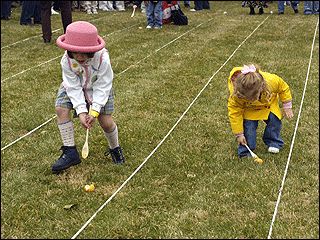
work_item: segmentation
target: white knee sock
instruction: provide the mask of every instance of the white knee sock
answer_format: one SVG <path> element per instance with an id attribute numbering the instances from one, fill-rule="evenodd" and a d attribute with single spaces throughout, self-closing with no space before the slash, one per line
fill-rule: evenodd
<path id="1" fill-rule="evenodd" d="M 59 128 L 62 140 L 64 146 L 75 146 L 74 135 L 74 129 L 72 120 L 61 124 L 58 124 L 58 128 Z"/>
<path id="2" fill-rule="evenodd" d="M 109 144 L 109 148 L 112 149 L 113 149 L 119 146 L 118 137 L 118 129 L 116 124 L 116 127 L 110 132 L 104 132 L 105 135 L 107 139 Z"/>

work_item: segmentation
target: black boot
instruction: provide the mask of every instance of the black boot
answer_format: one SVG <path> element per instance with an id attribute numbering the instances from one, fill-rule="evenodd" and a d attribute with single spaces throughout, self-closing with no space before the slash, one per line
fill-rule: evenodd
<path id="1" fill-rule="evenodd" d="M 259 9 L 259 13 L 260 15 L 264 13 L 264 11 L 262 7 L 260 8 Z"/>
<path id="2" fill-rule="evenodd" d="M 115 164 L 121 164 L 125 162 L 125 159 L 123 155 L 122 150 L 120 146 L 117 147 L 113 149 L 109 149 L 109 153 L 111 154 L 112 159 Z M 108 154 L 108 152 L 105 153 Z"/>
<path id="3" fill-rule="evenodd" d="M 74 165 L 81 163 L 78 152 L 76 148 L 76 146 L 62 146 L 60 150 L 64 151 L 63 152 L 57 161 L 53 164 L 52 168 L 52 172 L 54 173 L 58 173 Z"/>
<path id="4" fill-rule="evenodd" d="M 254 15 L 255 14 L 254 7 L 250 7 L 250 10 L 249 15 Z"/>

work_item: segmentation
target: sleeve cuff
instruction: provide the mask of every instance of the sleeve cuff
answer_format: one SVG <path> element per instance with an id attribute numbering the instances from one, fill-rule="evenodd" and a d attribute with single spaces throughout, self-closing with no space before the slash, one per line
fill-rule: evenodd
<path id="1" fill-rule="evenodd" d="M 77 114 L 78 115 L 81 113 L 88 113 L 88 111 L 86 105 L 80 105 L 75 109 Z"/>
<path id="2" fill-rule="evenodd" d="M 235 134 L 236 139 L 237 138 L 241 136 L 244 136 L 244 133 L 237 133 L 239 134 Z"/>
<path id="3" fill-rule="evenodd" d="M 290 102 L 283 103 L 283 108 L 285 109 L 292 108 L 292 101 L 288 101 Z"/>
<path id="4" fill-rule="evenodd" d="M 94 111 L 98 112 L 99 114 L 102 106 L 96 103 L 92 103 L 91 109 Z"/>

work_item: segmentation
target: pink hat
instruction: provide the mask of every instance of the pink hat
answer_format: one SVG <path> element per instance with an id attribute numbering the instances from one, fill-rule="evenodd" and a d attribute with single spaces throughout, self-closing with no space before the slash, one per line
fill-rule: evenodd
<path id="1" fill-rule="evenodd" d="M 66 50 L 74 52 L 81 52 L 83 53 L 96 52 L 104 48 L 105 44 L 104 40 L 98 35 L 98 32 L 96 27 L 90 23 L 85 21 L 77 21 L 68 25 L 66 29 L 66 34 L 59 36 L 56 42 L 58 46 Z"/>

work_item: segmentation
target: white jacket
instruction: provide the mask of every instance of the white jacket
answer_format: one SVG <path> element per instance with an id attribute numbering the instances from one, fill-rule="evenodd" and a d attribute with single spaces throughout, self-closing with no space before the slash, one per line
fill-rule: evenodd
<path id="1" fill-rule="evenodd" d="M 88 59 L 84 64 L 80 64 L 74 59 L 69 58 L 66 50 L 61 60 L 63 86 L 65 87 L 67 94 L 71 101 L 78 115 L 84 112 L 88 112 L 85 99 L 92 106 L 92 110 L 99 112 L 102 107 L 107 103 L 110 91 L 112 87 L 113 73 L 108 52 L 104 47 L 103 49 L 95 53 L 93 58 Z"/>

